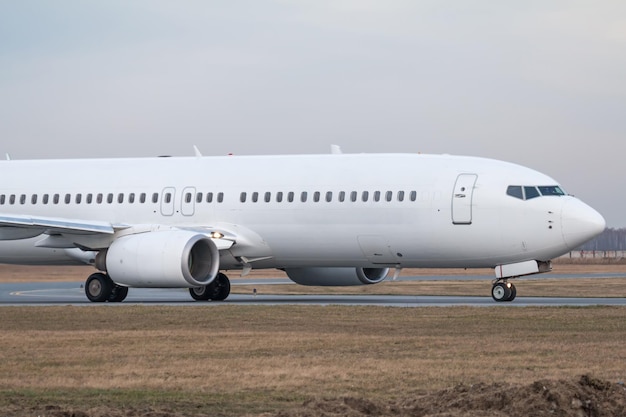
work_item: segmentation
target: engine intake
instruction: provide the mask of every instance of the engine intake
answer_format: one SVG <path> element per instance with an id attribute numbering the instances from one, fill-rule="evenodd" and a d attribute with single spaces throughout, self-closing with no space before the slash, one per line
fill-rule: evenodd
<path id="1" fill-rule="evenodd" d="M 125 236 L 114 241 L 107 250 L 98 254 L 97 265 L 100 269 L 106 270 L 112 280 L 118 284 L 131 287 L 175 288 L 180 287 L 195 287 L 207 285 L 213 281 L 217 275 L 219 268 L 219 252 L 213 241 L 204 235 L 186 231 L 164 231 Z"/>
<path id="2" fill-rule="evenodd" d="M 339 267 L 305 267 L 303 268 L 287 268 L 285 271 L 291 280 L 301 285 L 316 286 L 347 286 L 375 284 L 384 280 L 388 274 L 390 268 L 361 268 Z"/>

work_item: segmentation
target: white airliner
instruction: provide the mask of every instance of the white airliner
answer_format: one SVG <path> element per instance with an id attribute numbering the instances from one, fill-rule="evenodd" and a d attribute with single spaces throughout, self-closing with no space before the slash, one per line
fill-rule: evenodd
<path id="1" fill-rule="evenodd" d="M 496 269 L 491 293 L 495 301 L 512 301 L 517 292 L 508 279 L 551 270 L 550 260 L 580 246 L 605 230 L 605 219 L 579 199 L 565 193 L 555 180 L 537 171 L 502 161 L 472 157 L 413 154 L 335 154 L 322 155 L 185 157 L 19 161 L 0 161 L 0 263 L 27 264 L 93 264 L 99 271 L 87 277 L 85 295 L 93 302 L 119 302 L 125 299 L 129 287 L 188 288 L 195 300 L 225 300 L 230 292 L 230 280 L 219 270 L 240 270 L 243 276 L 253 268 L 280 268 L 297 284 L 333 286 L 375 284 L 407 267 L 467 268 L 490 267 Z"/>

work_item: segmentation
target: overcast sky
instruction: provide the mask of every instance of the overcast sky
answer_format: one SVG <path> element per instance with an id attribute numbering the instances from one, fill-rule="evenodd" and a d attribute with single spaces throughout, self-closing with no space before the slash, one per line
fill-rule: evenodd
<path id="1" fill-rule="evenodd" d="M 600 211 L 610 227 L 626 227 L 626 4 L 623 0 L 555 1 L 429 0 L 175 1 L 155 0 L 59 1 L 0 0 L 0 154 L 9 153 L 13 159 L 179 155 L 191 155 L 196 144 L 205 155 L 242 154 L 328 153 L 330 144 L 339 144 L 345 152 L 411 152 L 465 154 L 501 159 L 529 166 L 554 177 L 563 187 Z"/>

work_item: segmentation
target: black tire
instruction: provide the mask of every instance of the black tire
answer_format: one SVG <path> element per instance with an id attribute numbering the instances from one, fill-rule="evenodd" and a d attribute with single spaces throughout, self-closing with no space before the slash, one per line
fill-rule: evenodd
<path id="1" fill-rule="evenodd" d="M 128 292 L 128 287 L 121 286 L 117 285 L 114 285 L 111 295 L 108 300 L 110 302 L 120 302 L 124 301 L 127 296 Z"/>
<path id="2" fill-rule="evenodd" d="M 192 298 L 197 301 L 208 301 L 212 291 L 210 288 L 212 284 L 208 284 L 210 285 L 197 287 L 189 288 L 189 292 Z"/>
<path id="3" fill-rule="evenodd" d="M 223 273 L 219 273 L 215 279 L 213 283 L 215 285 L 211 299 L 215 301 L 223 301 L 229 296 L 231 287 L 230 282 L 227 276 Z"/>
<path id="4" fill-rule="evenodd" d="M 514 284 L 510 284 L 510 290 L 511 294 L 510 295 L 506 301 L 513 301 L 516 297 L 516 286 L 515 288 Z"/>
<path id="5" fill-rule="evenodd" d="M 230 282 L 227 276 L 219 272 L 215 279 L 209 284 L 205 286 L 190 288 L 189 291 L 193 299 L 199 301 L 209 301 L 207 300 L 221 301 L 225 300 L 230 294 Z"/>
<path id="6" fill-rule="evenodd" d="M 85 286 L 85 293 L 88 299 L 93 302 L 105 302 L 109 300 L 112 295 L 114 284 L 112 280 L 106 275 L 102 273 L 94 273 L 88 277 Z"/>
<path id="7" fill-rule="evenodd" d="M 507 283 L 499 282 L 492 286 L 492 298 L 497 302 L 509 301 L 508 299 L 511 295 L 511 289 L 507 285 Z"/>

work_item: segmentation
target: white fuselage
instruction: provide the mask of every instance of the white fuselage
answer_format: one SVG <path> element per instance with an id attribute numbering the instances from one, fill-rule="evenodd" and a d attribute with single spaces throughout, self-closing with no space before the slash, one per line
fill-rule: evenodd
<path id="1" fill-rule="evenodd" d="M 30 237 L 27 232 L 13 236 L 14 224 L 0 226 L 0 259 L 1 263 L 72 263 L 81 258 L 79 252 L 104 249 L 121 235 L 170 227 L 195 230 L 206 228 L 237 236 L 236 244 L 220 253 L 220 269 L 236 269 L 249 260 L 255 268 L 280 268 L 318 266 L 372 267 L 377 266 L 414 267 L 491 267 L 529 260 L 548 260 L 573 249 L 604 230 L 604 220 L 595 210 L 570 195 L 545 195 L 524 200 L 507 194 L 508 186 L 558 186 L 557 182 L 544 174 L 515 164 L 480 158 L 439 155 L 395 154 L 342 154 L 338 155 L 256 156 L 27 161 L 0 161 L 0 216 L 43 216 L 69 222 L 82 221 L 107 223 L 117 228 L 114 234 L 58 236 L 54 229 L 27 229 L 44 234 Z"/>

